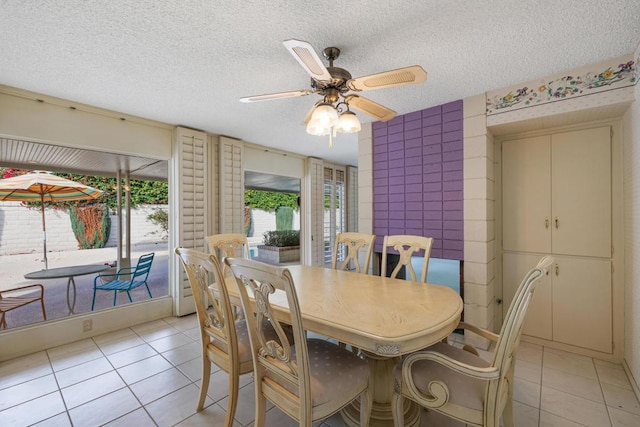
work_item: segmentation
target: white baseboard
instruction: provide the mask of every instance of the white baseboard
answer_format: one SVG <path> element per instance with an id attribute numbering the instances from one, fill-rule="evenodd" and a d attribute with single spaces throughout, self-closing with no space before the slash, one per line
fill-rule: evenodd
<path id="1" fill-rule="evenodd" d="M 626 359 L 623 359 L 623 363 L 622 364 L 625 372 L 630 382 L 637 400 L 640 401 L 640 388 L 637 381 L 633 375 L 633 374 L 630 368 L 627 363 Z"/>
<path id="2" fill-rule="evenodd" d="M 129 304 L 110 309 L 87 313 L 44 322 L 13 330 L 7 330 L 0 333 L 2 344 L 0 348 L 0 361 L 7 360 L 58 346 L 121 329 L 138 324 L 167 317 L 172 315 L 172 299 L 167 296 L 133 304 Z M 83 333 L 83 321 L 92 319 L 92 331 Z"/>

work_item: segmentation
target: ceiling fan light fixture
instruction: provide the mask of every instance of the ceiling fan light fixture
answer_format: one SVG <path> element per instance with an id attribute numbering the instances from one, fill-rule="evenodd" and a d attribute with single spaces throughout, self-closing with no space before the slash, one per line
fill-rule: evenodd
<path id="1" fill-rule="evenodd" d="M 311 121 L 317 120 L 321 125 L 327 128 L 331 128 L 337 124 L 339 119 L 337 110 L 331 104 L 327 103 L 322 103 L 314 109 L 311 117 Z"/>
<path id="2" fill-rule="evenodd" d="M 350 111 L 344 111 L 340 116 L 338 122 L 336 126 L 338 132 L 343 133 L 353 133 L 361 131 L 361 124 L 356 114 Z"/>
<path id="3" fill-rule="evenodd" d="M 316 119 L 311 119 L 308 123 L 306 129 L 307 133 L 311 135 L 318 136 L 328 135 L 331 131 L 331 127 L 324 124 L 320 120 Z"/>

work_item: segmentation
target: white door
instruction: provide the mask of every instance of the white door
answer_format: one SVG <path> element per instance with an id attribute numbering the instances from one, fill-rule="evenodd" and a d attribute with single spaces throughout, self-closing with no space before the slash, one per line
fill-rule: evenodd
<path id="1" fill-rule="evenodd" d="M 556 263 L 552 271 L 553 291 L 553 339 L 560 342 L 607 353 L 612 353 L 612 307 L 611 262 L 605 259 L 591 259 L 556 256 Z"/>
<path id="2" fill-rule="evenodd" d="M 552 312 L 552 285 L 550 276 L 546 276 L 539 281 L 528 309 L 525 319 L 523 330 L 523 334 L 545 339 L 552 340 L 552 327 L 553 323 Z M 542 255 L 511 253 L 505 253 L 503 256 L 503 318 L 508 310 L 517 289 L 528 271 L 536 266 Z"/>
<path id="3" fill-rule="evenodd" d="M 204 251 L 206 247 L 205 237 L 207 233 L 208 213 L 206 208 L 208 200 L 207 191 L 207 158 L 208 150 L 206 133 L 183 128 L 177 128 L 175 140 L 172 173 L 171 177 L 173 206 L 176 211 L 169 217 L 177 219 L 169 226 L 173 227 L 173 247 L 178 246 L 193 248 Z M 175 254 L 170 253 L 170 264 L 173 268 L 173 276 L 177 285 L 175 290 L 176 294 L 174 301 L 176 315 L 181 316 L 195 312 L 195 307 L 190 286 L 182 265 Z"/>
<path id="4" fill-rule="evenodd" d="M 556 254 L 565 254 L 611 258 L 611 158 L 610 127 L 603 127 L 552 135 L 552 205 L 553 219 L 552 252 Z"/>
<path id="5" fill-rule="evenodd" d="M 508 251 L 521 251 L 541 253 L 549 253 L 551 249 L 551 204 L 550 135 L 530 138 L 502 142 L 503 186 L 503 250 Z"/>

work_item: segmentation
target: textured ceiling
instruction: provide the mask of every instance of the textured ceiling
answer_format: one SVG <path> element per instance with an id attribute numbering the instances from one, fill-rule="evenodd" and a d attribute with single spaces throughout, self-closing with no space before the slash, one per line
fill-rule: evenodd
<path id="1" fill-rule="evenodd" d="M 242 105 L 237 99 L 244 96 L 309 88 L 309 77 L 282 45 L 283 39 L 296 38 L 310 42 L 319 54 L 327 46 L 338 46 L 343 52 L 334 65 L 348 69 L 355 77 L 419 63 L 429 73 L 424 85 L 391 88 L 367 92 L 365 96 L 402 114 L 633 52 L 640 41 L 640 1 L 480 0 L 469 1 L 417 0 L 404 1 L 354 0 L 347 2 L 200 0 L 171 1 L 149 0 L 21 0 L 0 0 L 0 84 L 11 86 L 173 124 L 179 124 L 267 146 L 346 164 L 357 164 L 357 135 L 338 135 L 331 150 L 326 137 L 307 136 L 302 121 L 317 95 Z M 362 121 L 372 120 L 358 114 Z"/>

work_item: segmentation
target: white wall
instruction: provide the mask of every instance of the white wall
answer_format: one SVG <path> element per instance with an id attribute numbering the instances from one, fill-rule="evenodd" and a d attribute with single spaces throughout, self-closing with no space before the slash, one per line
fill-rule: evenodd
<path id="1" fill-rule="evenodd" d="M 627 111 L 623 119 L 624 194 L 625 273 L 625 335 L 624 358 L 627 370 L 636 389 L 636 394 L 640 394 L 640 390 L 637 388 L 640 381 L 640 84 L 636 84 L 635 91 L 636 100 Z"/>
<path id="2" fill-rule="evenodd" d="M 31 253 L 42 253 L 43 249 L 42 218 L 40 209 L 21 206 L 20 202 L 2 202 L 0 208 L 0 256 Z M 48 252 L 76 250 L 79 246 L 73 234 L 68 210 L 45 209 L 47 236 L 47 248 Z M 131 210 L 131 245 L 164 242 L 163 235 L 161 228 L 147 219 L 147 216 L 157 208 L 167 211 L 168 205 L 143 205 Z M 109 240 L 105 246 L 109 247 L 117 247 L 117 217 L 111 214 L 111 222 L 112 226 Z"/>
<path id="3" fill-rule="evenodd" d="M 259 209 L 252 209 L 252 232 L 249 237 L 249 241 L 262 241 L 264 232 L 274 230 L 276 230 L 276 222 L 275 213 L 266 211 Z M 294 213 L 292 229 L 296 230 L 300 230 L 300 215 L 299 211 L 294 211 Z"/>
<path id="4" fill-rule="evenodd" d="M 91 148 L 104 151 L 162 159 L 170 159 L 173 126 L 139 118 L 57 98 L 6 87 L 0 85 L 0 134 L 9 137 L 16 137 L 35 141 L 81 148 Z M 33 102 L 40 98 L 43 102 Z M 74 105 L 73 110 L 68 107 Z"/>

